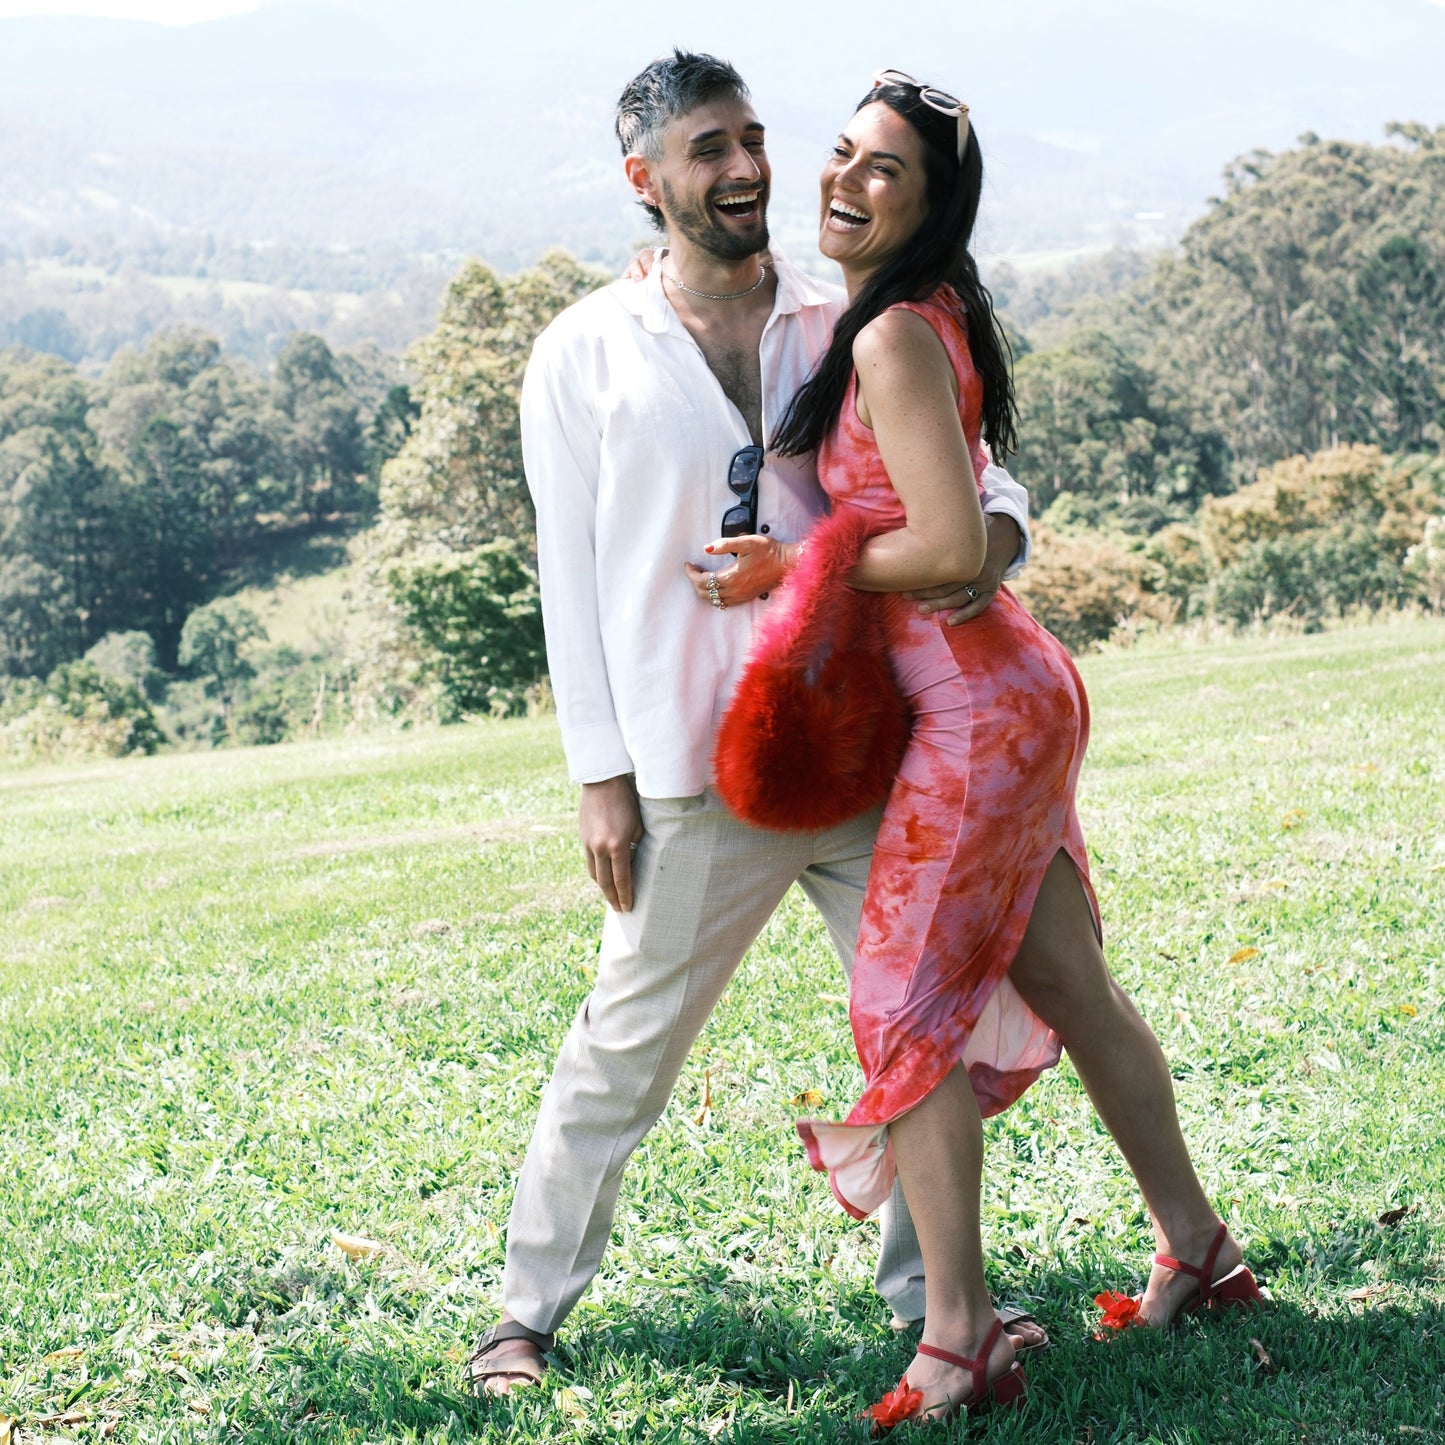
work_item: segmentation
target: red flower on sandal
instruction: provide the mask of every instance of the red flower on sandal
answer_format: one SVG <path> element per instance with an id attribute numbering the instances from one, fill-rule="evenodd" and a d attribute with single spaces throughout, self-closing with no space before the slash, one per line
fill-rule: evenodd
<path id="1" fill-rule="evenodd" d="M 880 1434 L 911 1418 L 923 1404 L 923 1392 L 910 1387 L 905 1375 L 895 1389 L 885 1394 L 881 1400 L 863 1411 L 862 1418 L 871 1421 L 875 1434 Z"/>
<path id="2" fill-rule="evenodd" d="M 1104 1329 L 1120 1330 L 1139 1323 L 1137 1319 L 1141 1302 L 1138 1298 L 1109 1291 L 1105 1291 L 1095 1296 L 1094 1303 L 1102 1309 L 1103 1315 L 1100 1324 Z M 1095 1333 L 1096 1340 L 1105 1338 L 1101 1333 Z"/>

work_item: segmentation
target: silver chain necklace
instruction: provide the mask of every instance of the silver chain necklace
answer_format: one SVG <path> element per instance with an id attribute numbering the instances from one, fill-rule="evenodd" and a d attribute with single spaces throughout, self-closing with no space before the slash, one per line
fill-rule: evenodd
<path id="1" fill-rule="evenodd" d="M 664 267 L 662 271 L 663 276 L 677 288 L 691 295 L 704 299 L 726 301 L 743 298 L 754 293 L 765 283 L 768 268 L 760 262 L 760 273 L 756 282 L 743 290 L 732 293 L 708 293 L 688 286 Z"/>

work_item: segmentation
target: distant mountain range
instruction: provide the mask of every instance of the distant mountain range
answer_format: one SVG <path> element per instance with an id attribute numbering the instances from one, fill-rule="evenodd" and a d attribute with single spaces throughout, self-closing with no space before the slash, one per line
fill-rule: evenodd
<path id="1" fill-rule="evenodd" d="M 1254 147 L 1285 148 L 1303 131 L 1377 141 L 1389 119 L 1445 122 L 1445 9 L 1429 0 L 1094 0 L 1008 0 L 990 5 L 920 0 L 889 14 L 862 0 L 806 5 L 736 3 L 684 23 L 649 5 L 360 0 L 351 8 L 283 3 L 247 16 L 175 29 L 103 20 L 0 20 L 0 244 L 23 246 L 44 235 L 136 237 L 198 233 L 277 246 L 475 253 L 511 270 L 554 243 L 611 265 L 646 232 L 622 185 L 609 114 L 621 82 L 672 42 L 729 55 L 750 80 L 775 161 L 774 231 L 798 252 L 812 251 L 815 166 L 877 64 L 895 64 L 966 95 L 986 149 L 991 189 L 982 245 L 994 254 L 1069 253 L 1110 243 L 1164 244 L 1199 213 L 1231 158 Z"/>

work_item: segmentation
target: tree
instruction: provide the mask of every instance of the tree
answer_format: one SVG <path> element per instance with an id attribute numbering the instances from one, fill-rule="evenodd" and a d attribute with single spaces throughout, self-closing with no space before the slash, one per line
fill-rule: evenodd
<path id="1" fill-rule="evenodd" d="M 518 410 L 521 379 L 535 337 L 557 313 L 609 279 L 602 273 L 579 264 L 564 252 L 552 250 L 532 269 L 504 280 L 481 262 L 468 263 L 449 288 L 436 331 L 413 347 L 407 358 L 419 377 L 412 393 L 420 409 L 416 424 L 396 457 L 382 470 L 380 543 L 386 556 L 401 556 L 421 544 L 465 550 L 500 536 L 514 538 L 530 557 L 535 549 L 533 514 L 523 475 Z"/>
<path id="2" fill-rule="evenodd" d="M 178 662 L 202 678 L 206 695 L 220 700 L 226 732 L 232 734 L 235 704 L 246 682 L 255 675 L 255 668 L 244 650 L 249 643 L 267 640 L 265 629 L 252 611 L 233 599 L 222 598 L 196 609 L 187 617 L 181 633 Z"/>
<path id="3" fill-rule="evenodd" d="M 535 566 L 534 518 L 522 468 L 518 408 L 521 380 L 534 338 L 554 316 L 609 278 L 554 250 L 530 270 L 505 280 L 480 262 L 469 263 L 451 284 L 436 331 L 414 347 L 407 358 L 418 378 L 410 393 L 420 411 L 399 452 L 382 469 L 379 523 L 368 536 L 365 557 L 372 627 L 353 655 L 361 704 L 390 714 L 430 710 L 439 692 L 443 711 L 491 705 L 491 684 L 510 694 L 541 671 L 495 650 L 492 631 L 472 645 L 452 630 L 470 618 L 482 622 L 513 606 L 524 607 L 525 577 L 499 582 L 496 568 Z M 509 562 L 490 545 L 501 540 L 516 545 Z M 495 667 L 498 676 L 489 680 L 481 673 Z"/>
<path id="4" fill-rule="evenodd" d="M 347 388 L 332 351 L 320 336 L 299 332 L 288 341 L 278 357 L 273 378 L 273 394 L 277 408 L 291 422 L 287 444 L 295 489 L 295 505 L 301 515 L 313 521 L 330 510 L 357 503 L 357 476 L 365 471 L 366 455 L 357 402 Z"/>
<path id="5" fill-rule="evenodd" d="M 1141 357 L 1177 394 L 1189 396 L 1230 442 L 1242 477 L 1289 455 L 1355 442 L 1378 444 L 1388 452 L 1445 446 L 1445 128 L 1392 127 L 1399 143 L 1381 147 L 1305 137 L 1298 149 L 1276 156 L 1259 151 L 1234 163 L 1225 195 L 1183 238 L 1180 256 L 1163 263 L 1135 302 L 1144 314 L 1148 336 Z"/>
<path id="6" fill-rule="evenodd" d="M 133 684 L 149 697 L 158 697 L 164 682 L 164 675 L 159 668 L 156 648 L 152 638 L 143 631 L 130 630 L 110 633 L 88 649 L 82 660 L 93 665 L 108 676 Z"/>
<path id="7" fill-rule="evenodd" d="M 412 630 L 431 652 L 430 666 L 442 683 L 445 715 L 450 719 L 469 713 L 509 714 L 523 709 L 526 691 L 545 673 L 546 661 L 537 577 L 512 539 L 500 539 L 465 552 L 449 552 L 437 560 L 417 560 L 394 567 L 388 577 L 393 598 Z"/>
<path id="8" fill-rule="evenodd" d="M 115 475 L 102 459 L 86 419 L 92 396 L 89 385 L 59 358 L 12 352 L 0 354 L 0 567 L 4 573 L 2 610 L 14 634 L 1 646 L 5 669 L 43 674 L 63 658 L 74 657 L 108 628 L 123 602 L 114 581 L 121 536 L 121 499 Z"/>

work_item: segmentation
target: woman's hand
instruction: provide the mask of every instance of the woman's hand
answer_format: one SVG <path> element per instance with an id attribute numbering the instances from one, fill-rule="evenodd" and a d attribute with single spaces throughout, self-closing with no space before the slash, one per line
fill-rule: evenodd
<path id="1" fill-rule="evenodd" d="M 742 604 L 765 596 L 782 581 L 796 560 L 799 543 L 782 543 L 758 533 L 716 540 L 705 549 L 710 554 L 734 553 L 737 560 L 731 565 L 712 571 L 685 562 L 685 571 L 700 600 L 719 609 Z"/>
<path id="2" fill-rule="evenodd" d="M 655 262 L 655 250 L 649 247 L 640 251 L 633 257 L 626 270 L 622 279 L 638 282 L 645 280 L 649 274 Z"/>

